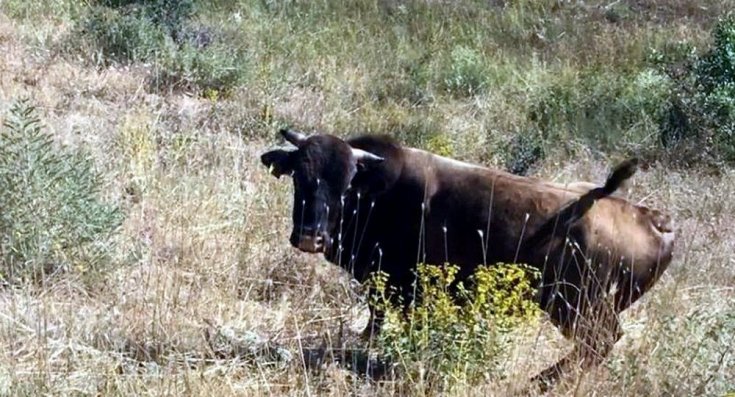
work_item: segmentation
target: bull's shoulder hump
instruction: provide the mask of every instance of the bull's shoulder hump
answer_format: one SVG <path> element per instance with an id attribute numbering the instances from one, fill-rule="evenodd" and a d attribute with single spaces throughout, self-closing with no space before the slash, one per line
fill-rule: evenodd
<path id="1" fill-rule="evenodd" d="M 455 170 L 460 171 L 468 171 L 470 170 L 483 172 L 492 172 L 492 170 L 488 168 L 439 155 L 420 149 L 408 147 L 404 147 L 403 149 L 409 159 L 410 158 L 417 166 L 428 167 L 449 171 Z"/>

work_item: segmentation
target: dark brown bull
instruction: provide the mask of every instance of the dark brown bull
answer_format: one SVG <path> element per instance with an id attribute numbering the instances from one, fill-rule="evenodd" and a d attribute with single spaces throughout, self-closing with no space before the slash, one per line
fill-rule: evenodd
<path id="1" fill-rule="evenodd" d="M 278 149 L 262 154 L 261 159 L 274 176 L 292 175 L 294 183 L 293 229 L 290 239 L 292 245 L 306 252 L 322 252 L 328 260 L 350 271 L 358 281 L 365 281 L 370 272 L 380 269 L 389 275 L 388 282 L 403 292 L 405 302 L 410 301 L 417 263 L 439 264 L 452 263 L 460 266 L 459 279 L 466 278 L 481 264 L 508 263 L 526 263 L 540 270 L 539 303 L 564 334 L 577 342 L 573 353 L 535 378 L 547 384 L 574 365 L 585 367 L 599 363 L 622 334 L 616 315 L 628 307 L 652 286 L 671 261 L 674 237 L 669 216 L 610 195 L 636 171 L 636 161 L 626 161 L 615 169 L 604 186 L 592 189 L 586 182 L 565 186 L 460 162 L 416 149 L 402 147 L 388 137 L 364 136 L 345 141 L 330 135 L 306 136 L 295 131 L 281 130 L 285 139 L 297 147 L 290 150 Z"/>

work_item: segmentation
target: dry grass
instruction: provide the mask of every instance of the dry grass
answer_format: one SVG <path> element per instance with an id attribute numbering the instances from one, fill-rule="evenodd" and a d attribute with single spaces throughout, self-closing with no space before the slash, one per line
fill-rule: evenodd
<path id="1" fill-rule="evenodd" d="M 211 100 L 179 93 L 151 93 L 147 88 L 145 68 L 139 66 L 94 68 L 66 58 L 39 54 L 25 26 L 0 16 L 0 113 L 5 113 L 13 99 L 28 95 L 41 109 L 46 126 L 60 142 L 90 148 L 106 178 L 105 196 L 123 206 L 127 216 L 116 245 L 114 271 L 59 276 L 42 285 L 10 286 L 0 291 L 0 395 L 423 395 L 436 393 L 398 379 L 372 381 L 327 361 L 316 365 L 307 348 L 360 346 L 350 331 L 366 319 L 360 291 L 344 273 L 316 257 L 294 252 L 287 243 L 291 194 L 290 183 L 270 177 L 259 163 L 258 155 L 273 144 L 268 116 L 334 132 L 349 130 L 355 120 L 372 132 L 428 121 L 450 134 L 456 157 L 497 165 L 504 136 L 524 122 L 505 92 L 489 91 L 466 101 L 439 100 L 428 106 L 379 105 L 361 97 L 372 81 L 358 69 L 327 70 L 320 90 L 294 85 L 268 92 L 249 87 L 236 90 L 229 99 Z M 554 395 L 716 395 L 735 388 L 735 356 L 729 346 L 735 343 L 735 264 L 730 253 L 734 251 L 735 174 L 729 169 L 714 177 L 694 170 L 675 171 L 656 164 L 635 176 L 629 197 L 669 211 L 677 221 L 681 236 L 674 263 L 654 289 L 623 315 L 624 336 L 605 365 L 556 388 Z M 571 347 L 545 321 L 514 348 L 508 362 L 512 375 L 508 380 L 453 391 L 457 395 L 505 395 Z M 590 153 L 579 159 L 551 158 L 537 172 L 539 176 L 560 181 L 603 180 L 610 162 Z M 252 347 L 282 347 L 293 356 L 287 363 Z M 548 68 L 519 79 L 530 86 L 545 78 Z M 662 7 L 661 18 L 667 21 L 667 13 L 685 2 L 677 2 L 670 8 Z M 609 41 L 622 40 L 611 26 Z M 574 51 L 561 40 L 555 48 Z M 350 101 L 336 93 L 351 91 Z M 617 44 L 589 44 L 614 49 Z M 605 60 L 610 54 L 603 51 L 595 54 Z"/>

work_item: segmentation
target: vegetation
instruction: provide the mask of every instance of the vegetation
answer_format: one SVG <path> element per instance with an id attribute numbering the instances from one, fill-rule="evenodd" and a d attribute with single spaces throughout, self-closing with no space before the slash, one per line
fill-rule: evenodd
<path id="1" fill-rule="evenodd" d="M 677 144 L 683 141 L 693 141 L 706 148 L 704 152 L 709 156 L 731 163 L 735 160 L 733 131 L 735 127 L 735 107 L 732 102 L 735 96 L 735 17 L 731 16 L 718 21 L 712 33 L 713 46 L 700 55 L 692 55 L 690 51 L 684 61 L 688 69 L 683 75 L 674 80 L 676 85 L 668 109 L 668 117 L 662 123 L 662 137 L 667 144 Z"/>
<path id="2" fill-rule="evenodd" d="M 732 0 L 561 1 L 395 0 L 316 1 L 224 0 L 9 0 L 0 2 L 0 65 L 3 71 L 0 111 L 5 123 L 0 132 L 0 329 L 0 395 L 144 395 L 310 395 L 315 394 L 506 395 L 567 352 L 569 346 L 545 318 L 506 328 L 497 302 L 528 303 L 524 283 L 506 289 L 491 283 L 521 277 L 515 267 L 483 268 L 457 301 L 445 294 L 453 268 L 422 268 L 426 298 L 403 318 L 390 305 L 386 333 L 371 345 L 355 336 L 365 322 L 363 287 L 355 286 L 346 275 L 315 257 L 288 249 L 290 186 L 269 176 L 257 156 L 275 143 L 276 130 L 284 125 L 345 136 L 361 133 L 389 133 L 405 143 L 456 158 L 562 182 L 603 180 L 612 162 L 636 153 L 650 166 L 637 174 L 628 190 L 633 200 L 671 212 L 681 236 L 674 263 L 651 292 L 622 316 L 625 335 L 604 365 L 557 387 L 554 394 L 649 395 L 723 395 L 735 389 L 732 345 L 735 271 L 729 254 L 735 247 L 732 235 L 735 149 L 735 21 Z M 389 357 L 394 366 L 378 381 L 331 358 L 349 349 L 363 355 Z M 499 300 L 479 292 L 483 285 L 503 296 Z"/>
<path id="3" fill-rule="evenodd" d="M 111 232 L 120 224 L 121 216 L 118 207 L 99 201 L 101 181 L 93 163 L 82 153 L 55 148 L 52 137 L 43 131 L 35 109 L 26 99 L 14 104 L 0 134 L 0 206 L 2 213 L 0 220 L 0 275 L 4 281 L 15 281 L 30 277 L 40 279 L 47 274 L 67 270 L 82 272 L 98 269 L 105 261 L 106 250 Z"/>
<path id="4" fill-rule="evenodd" d="M 83 10 L 67 40 L 66 52 L 75 57 L 81 47 L 85 52 L 83 56 L 96 65 L 104 65 L 114 62 L 124 64 L 139 63 L 151 63 L 153 67 L 149 82 L 155 90 L 179 89 L 194 90 L 211 95 L 215 92 L 227 92 L 235 88 L 247 73 L 247 60 L 243 50 L 223 41 L 220 34 L 212 28 L 200 26 L 191 20 L 198 6 L 192 0 L 116 1 L 98 1 L 98 4 Z"/>
<path id="5" fill-rule="evenodd" d="M 388 275 L 382 273 L 374 274 L 371 283 L 377 292 L 373 299 L 373 305 L 385 315 L 383 331 L 379 336 L 378 349 L 382 357 L 394 366 L 401 378 L 408 379 L 417 386 L 416 393 L 422 394 L 434 391 L 450 391 L 483 381 L 502 378 L 505 374 L 503 366 L 514 329 L 533 324 L 542 312 L 533 300 L 538 273 L 517 265 L 479 266 L 467 286 L 455 279 L 460 268 L 451 265 L 443 266 L 419 265 L 417 272 L 417 289 L 421 299 L 411 304 L 408 313 L 404 315 L 404 303 L 392 296 L 399 291 L 390 291 L 386 284 Z"/>

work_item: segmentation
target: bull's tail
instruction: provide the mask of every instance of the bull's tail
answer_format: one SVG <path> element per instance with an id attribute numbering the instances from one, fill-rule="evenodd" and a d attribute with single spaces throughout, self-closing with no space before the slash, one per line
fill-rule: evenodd
<path id="1" fill-rule="evenodd" d="M 634 175 L 637 170 L 638 159 L 632 158 L 623 162 L 616 167 L 607 179 L 604 186 L 592 189 L 573 202 L 569 203 L 552 216 L 533 234 L 526 238 L 523 245 L 527 248 L 532 250 L 539 247 L 550 239 L 566 233 L 574 223 L 583 217 L 597 200 L 610 196 L 628 179 Z"/>
<path id="2" fill-rule="evenodd" d="M 623 162 L 616 167 L 606 181 L 606 182 L 602 189 L 605 196 L 609 196 L 619 189 L 623 183 L 634 175 L 637 170 L 638 160 L 637 158 L 632 158 Z"/>

